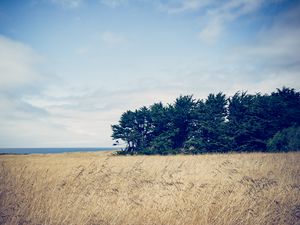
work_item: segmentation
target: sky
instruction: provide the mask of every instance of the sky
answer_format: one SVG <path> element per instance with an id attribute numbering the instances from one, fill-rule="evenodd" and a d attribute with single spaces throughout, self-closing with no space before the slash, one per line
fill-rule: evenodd
<path id="1" fill-rule="evenodd" d="M 203 99 L 210 93 L 222 92 L 230 96 L 239 91 L 247 91 L 251 93 L 269 93 L 284 86 L 300 90 L 300 1 L 268 0 L 0 0 L 0 147 L 106 147 L 113 146 L 111 124 L 117 124 L 122 113 L 158 102 L 171 103 L 181 95 L 192 95 L 196 98 Z"/>

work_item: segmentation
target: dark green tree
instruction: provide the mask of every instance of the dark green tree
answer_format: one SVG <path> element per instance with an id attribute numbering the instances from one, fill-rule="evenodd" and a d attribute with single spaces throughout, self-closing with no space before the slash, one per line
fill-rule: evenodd
<path id="1" fill-rule="evenodd" d="M 270 116 L 273 121 L 274 126 L 274 130 L 279 131 L 294 125 L 299 126 L 300 124 L 300 92 L 296 92 L 295 89 L 292 89 L 284 87 L 281 89 L 277 89 L 277 91 L 272 93 L 270 98 L 272 102 L 271 105 L 272 113 Z"/>
<path id="2" fill-rule="evenodd" d="M 252 95 L 245 92 L 238 92 L 231 97 L 227 99 L 223 93 L 213 94 L 209 94 L 206 100 L 197 100 L 188 95 L 177 98 L 174 103 L 165 106 L 161 103 L 156 103 L 149 107 L 143 107 L 137 110 L 123 113 L 118 124 L 112 126 L 113 133 L 112 138 L 116 140 L 122 139 L 126 144 L 125 153 L 134 154 L 163 154 L 186 153 L 193 154 L 209 152 L 248 151 L 272 151 L 276 149 L 280 151 L 293 150 L 298 150 L 299 138 L 300 116 L 300 93 L 292 89 L 283 87 L 270 95 L 263 95 L 259 93 Z"/>
<path id="3" fill-rule="evenodd" d="M 134 112 L 130 111 L 123 113 L 120 120 L 118 125 L 113 125 L 112 128 L 113 132 L 112 137 L 115 140 L 122 139 L 127 145 L 125 150 L 131 153 L 135 153 L 140 150 L 147 148 L 151 140 L 151 133 L 152 131 L 151 116 L 150 112 L 145 106 Z"/>
<path id="4" fill-rule="evenodd" d="M 267 146 L 267 150 L 270 152 L 281 151 L 295 151 L 300 150 L 300 127 L 292 126 L 276 133 L 268 142 Z"/>
<path id="5" fill-rule="evenodd" d="M 136 138 L 136 146 L 138 150 L 144 149 L 149 147 L 149 144 L 151 140 L 152 135 L 151 135 L 153 131 L 152 130 L 153 128 L 151 114 L 150 109 L 149 111 L 147 107 L 143 107 L 138 110 L 135 111 L 135 118 L 134 122 L 136 133 L 137 131 Z"/>
<path id="6" fill-rule="evenodd" d="M 113 129 L 112 138 L 115 140 L 121 139 L 122 140 L 126 143 L 126 151 L 129 152 L 134 152 L 137 146 L 138 138 L 138 133 L 136 129 L 135 122 L 135 113 L 131 111 L 126 111 L 126 112 L 122 114 L 118 125 L 112 125 L 112 131 Z"/>
<path id="7" fill-rule="evenodd" d="M 177 149 L 180 151 L 184 151 L 184 146 L 189 134 L 190 126 L 193 121 L 193 113 L 195 109 L 197 104 L 195 100 L 194 101 L 193 96 L 179 96 L 181 97 L 177 98 L 174 104 L 169 106 L 168 115 L 170 119 L 169 130 L 170 130 L 175 133 L 172 136 L 172 145 L 173 149 Z"/>
<path id="8" fill-rule="evenodd" d="M 259 94 L 253 95 L 248 94 L 245 92 L 237 92 L 233 97 L 229 99 L 228 118 L 228 129 L 227 127 L 228 134 L 231 138 L 231 145 L 233 150 L 239 151 L 243 151 L 266 150 L 266 142 L 268 138 L 268 135 L 265 135 L 266 129 L 270 123 L 268 120 L 268 110 L 267 106 L 269 105 L 267 96 L 263 96 Z"/>
<path id="9" fill-rule="evenodd" d="M 160 102 L 161 103 L 156 103 L 151 106 L 150 107 L 151 116 L 152 124 L 152 137 L 151 141 L 150 146 L 147 150 L 147 154 L 148 153 L 167 154 L 169 152 L 173 149 L 173 145 L 172 141 L 175 135 L 177 130 L 174 127 L 171 121 L 169 109 L 171 108 L 167 107 L 166 107 Z"/>
<path id="10" fill-rule="evenodd" d="M 192 153 L 209 152 L 214 151 L 214 152 L 218 151 L 222 152 L 227 150 L 227 142 L 225 134 L 225 127 L 226 111 L 227 99 L 223 93 L 218 93 L 217 95 L 211 94 L 208 96 L 205 102 L 201 101 L 197 101 L 197 106 L 193 113 L 193 122 L 190 128 L 189 138 L 186 143 L 188 148 Z"/>

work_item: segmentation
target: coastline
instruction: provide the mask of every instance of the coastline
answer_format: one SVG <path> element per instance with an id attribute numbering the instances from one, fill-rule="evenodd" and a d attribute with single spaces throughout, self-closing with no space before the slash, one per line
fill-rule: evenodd
<path id="1" fill-rule="evenodd" d="M 75 148 L 71 148 L 67 147 L 69 148 L 0 148 L 0 155 L 8 155 L 6 154 L 13 155 L 18 155 L 18 154 L 22 155 L 35 154 L 58 154 L 70 152 L 88 152 L 107 151 L 115 151 L 120 149 L 121 148 L 111 147 L 85 147 L 87 148 L 81 147 Z"/>

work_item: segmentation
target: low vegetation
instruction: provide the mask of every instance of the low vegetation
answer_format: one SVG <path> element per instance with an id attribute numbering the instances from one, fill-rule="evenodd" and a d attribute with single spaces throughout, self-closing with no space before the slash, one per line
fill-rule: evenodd
<path id="1" fill-rule="evenodd" d="M 137 110 L 123 113 L 118 124 L 112 126 L 113 133 L 112 136 L 117 142 L 124 141 L 127 147 L 119 154 L 176 154 L 180 153 L 191 154 L 214 152 L 222 152 L 235 151 L 239 152 L 250 151 L 267 151 L 272 152 L 277 151 L 300 150 L 300 93 L 291 88 L 283 88 L 269 94 L 257 94 L 253 95 L 243 92 L 239 92 L 229 98 L 222 93 L 208 95 L 207 99 L 203 100 L 197 100 L 190 96 L 180 96 L 173 104 L 165 105 L 161 103 L 156 103 L 148 107 L 143 107 Z"/>
<path id="2" fill-rule="evenodd" d="M 130 225 L 196 225 L 200 224 L 227 225 L 242 225 L 300 224 L 300 153 L 263 153 L 223 154 L 159 156 L 116 156 L 109 152 L 100 152 L 96 153 L 71 153 L 51 155 L 0 155 L 0 224 L 12 225 L 21 224 L 37 224 L 60 225 L 69 224 Z"/>

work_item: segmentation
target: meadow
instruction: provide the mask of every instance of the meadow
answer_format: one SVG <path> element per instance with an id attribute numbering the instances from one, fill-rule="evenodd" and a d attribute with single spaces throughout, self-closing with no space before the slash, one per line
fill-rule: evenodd
<path id="1" fill-rule="evenodd" d="M 295 152 L 287 153 L 242 153 L 195 155 L 151 156 L 117 156 L 110 152 L 95 152 L 91 153 L 72 153 L 40 155 L 0 155 L 0 224 L 44 224 L 131 225 L 183 225 L 210 224 L 214 225 L 239 224 L 300 224 L 300 153 Z"/>

